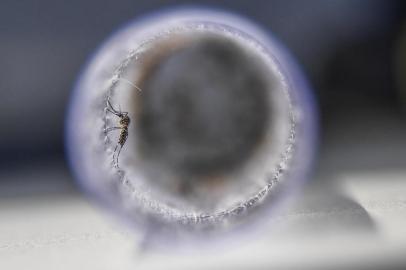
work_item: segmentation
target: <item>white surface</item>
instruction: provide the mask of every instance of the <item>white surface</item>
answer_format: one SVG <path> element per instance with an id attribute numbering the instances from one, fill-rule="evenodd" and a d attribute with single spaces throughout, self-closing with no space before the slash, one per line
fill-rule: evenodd
<path id="1" fill-rule="evenodd" d="M 118 225 L 75 193 L 63 193 L 51 195 L 41 195 L 22 198 L 4 198 L 0 200 L 0 269 L 110 269 L 281 269 L 341 269 L 365 267 L 369 269 L 405 266 L 406 242 L 406 171 L 371 173 L 354 173 L 341 176 L 341 187 L 333 190 L 315 186 L 309 187 L 290 209 L 273 218 L 264 237 L 237 245 L 187 254 L 149 252 L 142 254 L 137 253 L 138 238 Z"/>

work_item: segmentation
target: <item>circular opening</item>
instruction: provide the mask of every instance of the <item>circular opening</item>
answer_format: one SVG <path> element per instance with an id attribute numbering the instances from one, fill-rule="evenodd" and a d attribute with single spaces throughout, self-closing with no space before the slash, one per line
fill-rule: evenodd
<path id="1" fill-rule="evenodd" d="M 132 81 L 114 89 L 107 98 L 117 104 L 121 104 L 132 120 L 128 132 L 128 139 L 120 158 L 120 170 L 125 173 L 129 183 L 141 187 L 140 192 L 156 201 L 181 213 L 208 213 L 223 212 L 249 197 L 254 196 L 269 184 L 269 175 L 273 173 L 288 142 L 291 129 L 290 102 L 282 74 L 275 71 L 275 64 L 269 56 L 264 54 L 257 48 L 258 44 L 250 43 L 244 38 L 227 35 L 216 28 L 198 29 L 190 27 L 186 29 L 168 30 L 168 35 L 159 35 L 142 46 L 141 52 L 130 60 L 120 76 Z"/>
<path id="2" fill-rule="evenodd" d="M 71 107 L 69 118 L 69 140 L 71 160 L 85 187 L 106 201 L 130 221 L 148 227 L 158 223 L 168 228 L 203 228 L 230 228 L 247 220 L 245 215 L 265 204 L 267 210 L 279 200 L 281 182 L 298 183 L 308 165 L 308 153 L 312 124 L 312 112 L 307 105 L 305 84 L 278 44 L 250 23 L 233 16 L 220 13 L 187 12 L 171 14 L 131 25 L 109 39 L 91 63 L 77 86 L 75 100 Z"/>

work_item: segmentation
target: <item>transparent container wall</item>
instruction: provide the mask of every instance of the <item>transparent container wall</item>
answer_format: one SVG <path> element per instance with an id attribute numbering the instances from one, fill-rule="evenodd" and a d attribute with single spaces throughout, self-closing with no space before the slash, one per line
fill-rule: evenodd
<path id="1" fill-rule="evenodd" d="M 82 72 L 74 90 L 67 121 L 67 146 L 70 162 L 80 185 L 94 198 L 139 231 L 152 231 L 155 239 L 191 239 L 197 237 L 212 239 L 258 224 L 270 219 L 283 202 L 304 183 L 314 155 L 316 122 L 313 102 L 306 82 L 298 67 L 282 45 L 269 33 L 239 16 L 223 12 L 195 10 L 181 10 L 152 15 L 128 24 L 103 43 Z"/>

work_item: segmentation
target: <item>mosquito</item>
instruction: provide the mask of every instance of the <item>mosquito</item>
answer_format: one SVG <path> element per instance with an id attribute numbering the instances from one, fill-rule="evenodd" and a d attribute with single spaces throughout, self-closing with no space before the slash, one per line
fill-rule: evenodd
<path id="1" fill-rule="evenodd" d="M 107 128 L 105 131 L 107 133 L 114 130 L 120 130 L 120 132 L 117 144 L 114 150 L 113 157 L 114 166 L 118 168 L 118 159 L 123 146 L 124 146 L 128 137 L 128 128 L 130 124 L 130 117 L 128 116 L 128 112 L 124 112 L 120 110 L 116 110 L 112 105 L 109 100 L 108 98 L 107 100 L 107 111 L 108 111 L 113 114 L 120 118 L 119 123 L 118 121 L 119 126 Z"/>

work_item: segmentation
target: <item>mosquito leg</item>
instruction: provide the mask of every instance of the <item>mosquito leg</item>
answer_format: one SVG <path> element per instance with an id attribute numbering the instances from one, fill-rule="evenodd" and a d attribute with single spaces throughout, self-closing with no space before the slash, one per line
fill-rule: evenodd
<path id="1" fill-rule="evenodd" d="M 122 148 L 121 144 L 118 150 L 118 151 L 116 158 L 116 162 L 118 168 L 118 166 L 119 156 L 121 152 Z"/>
<path id="2" fill-rule="evenodd" d="M 106 109 L 108 110 L 112 113 L 116 115 L 120 114 L 120 112 L 115 109 L 112 105 L 109 99 L 107 100 L 107 104 L 109 108 Z"/>
<path id="3" fill-rule="evenodd" d="M 105 133 L 107 133 L 113 130 L 117 130 L 122 128 L 120 127 L 109 127 L 111 128 L 107 128 L 103 131 L 105 131 Z"/>
<path id="4" fill-rule="evenodd" d="M 119 144 L 117 144 L 114 150 L 113 155 L 113 166 L 116 168 L 118 168 L 118 156 L 115 154 L 117 154 L 117 150 L 119 146 Z"/>
<path id="5" fill-rule="evenodd" d="M 107 111 L 117 116 L 119 116 L 119 113 L 116 112 L 108 108 L 107 107 Z"/>

